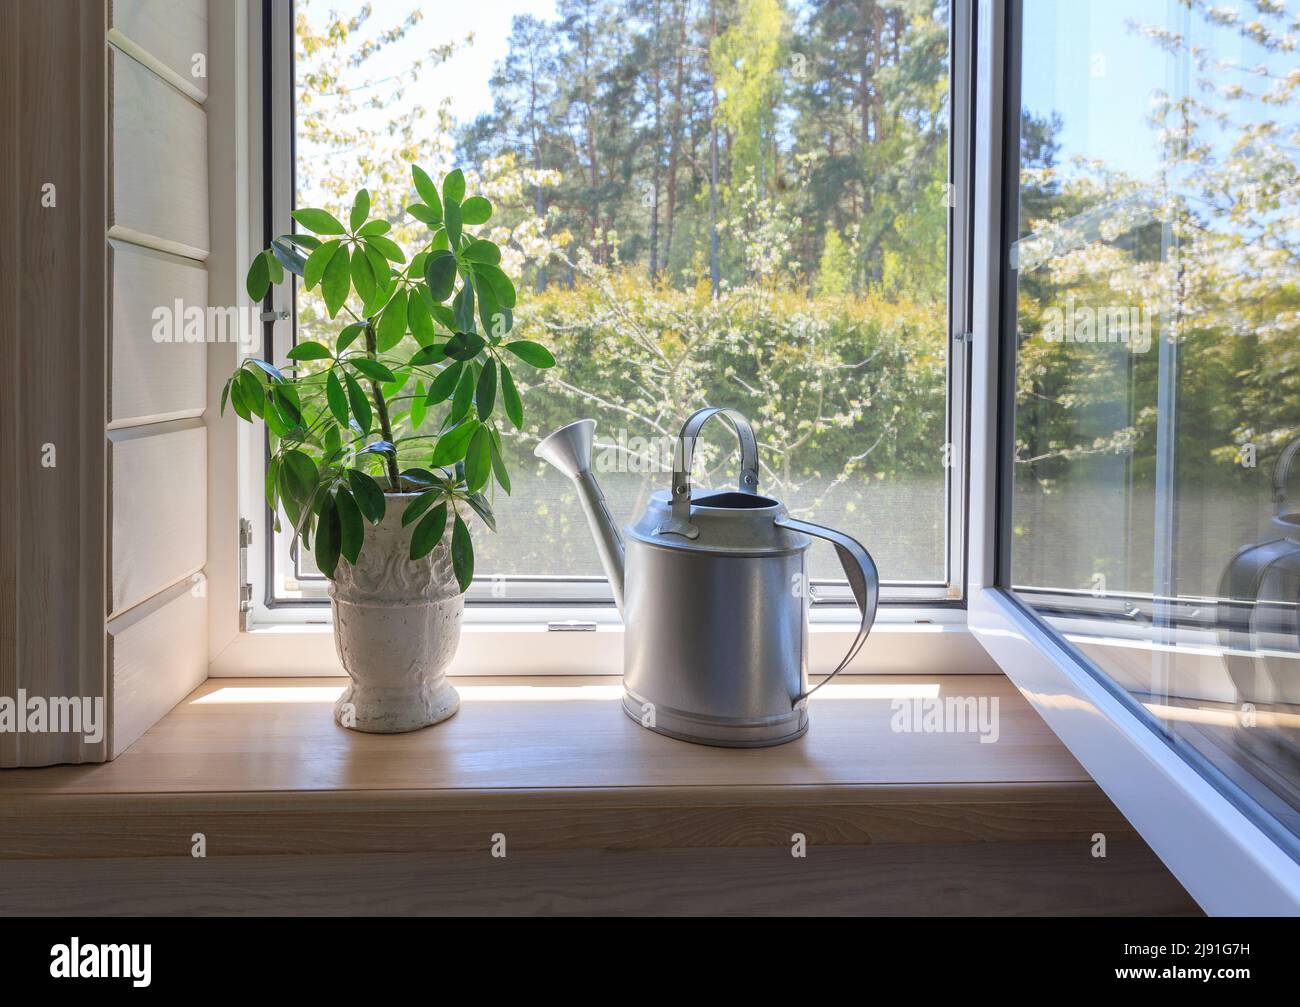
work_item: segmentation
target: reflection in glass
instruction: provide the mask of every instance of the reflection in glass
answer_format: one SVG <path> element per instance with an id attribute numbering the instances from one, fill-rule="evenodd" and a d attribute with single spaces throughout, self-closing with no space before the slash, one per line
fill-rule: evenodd
<path id="1" fill-rule="evenodd" d="M 1016 299 L 1015 439 L 1005 576 L 1027 601 L 1049 616 L 1101 671 L 1155 716 L 1173 742 L 1229 779 L 1228 792 L 1245 792 L 1277 822 L 1300 836 L 1300 506 L 1300 472 L 1294 464 L 1300 429 L 1300 78 L 1295 2 L 1167 3 L 1163 0 L 1102 0 L 1090 3 L 1025 0 L 1021 14 L 1018 222 L 1009 257 Z"/>

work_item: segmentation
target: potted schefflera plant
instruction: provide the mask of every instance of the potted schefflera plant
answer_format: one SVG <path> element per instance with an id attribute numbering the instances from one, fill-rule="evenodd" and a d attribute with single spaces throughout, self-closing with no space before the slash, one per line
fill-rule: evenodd
<path id="1" fill-rule="evenodd" d="M 439 189 L 423 170 L 411 167 L 417 198 L 405 211 L 418 222 L 421 244 L 410 258 L 389 235 L 390 221 L 372 214 L 369 193 L 361 189 L 345 216 L 314 208 L 294 210 L 293 219 L 308 232 L 283 235 L 253 259 L 245 282 L 255 303 L 291 273 L 319 296 L 329 317 L 344 322 L 328 340 L 299 340 L 283 369 L 266 360 L 246 359 L 227 382 L 222 397 L 243 420 L 263 419 L 273 447 L 264 488 L 279 529 L 281 512 L 293 531 L 295 546 L 311 550 L 320 571 L 328 578 L 337 650 L 351 683 L 335 705 L 335 719 L 344 726 L 375 733 L 405 732 L 436 723 L 454 714 L 460 699 L 444 674 L 458 647 L 465 593 L 474 575 L 473 526 L 495 530 L 488 483 L 510 490 L 500 415 L 521 430 L 524 409 L 511 367 L 553 367 L 553 355 L 539 343 L 511 338 L 516 287 L 502 269 L 500 247 L 472 230 L 488 221 L 493 207 L 482 195 L 466 198 L 463 172 L 450 171 Z"/>

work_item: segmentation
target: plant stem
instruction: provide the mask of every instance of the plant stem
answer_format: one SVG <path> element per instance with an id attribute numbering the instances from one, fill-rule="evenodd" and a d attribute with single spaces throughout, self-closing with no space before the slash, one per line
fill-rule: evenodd
<path id="1" fill-rule="evenodd" d="M 394 444 L 392 429 L 386 402 L 379 383 L 371 378 L 370 383 L 383 438 L 390 444 Z M 401 479 L 395 451 L 385 455 L 391 492 L 401 492 Z M 368 356 L 372 359 L 377 358 L 377 340 L 372 318 L 366 321 L 365 337 Z"/>

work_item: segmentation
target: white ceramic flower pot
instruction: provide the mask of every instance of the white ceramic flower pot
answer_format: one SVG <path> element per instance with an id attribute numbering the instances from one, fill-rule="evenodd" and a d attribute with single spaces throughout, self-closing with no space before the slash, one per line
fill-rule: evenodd
<path id="1" fill-rule="evenodd" d="M 464 603 L 450 561 L 450 526 L 441 543 L 425 558 L 412 562 L 408 556 L 412 527 L 402 528 L 400 515 L 417 494 L 387 494 L 385 516 L 377 525 L 365 524 L 365 540 L 356 566 L 341 557 L 330 590 L 337 653 L 351 681 L 334 706 L 335 721 L 343 726 L 369 733 L 402 733 L 433 725 L 452 716 L 459 707 L 459 695 L 444 676 L 459 644 Z"/>

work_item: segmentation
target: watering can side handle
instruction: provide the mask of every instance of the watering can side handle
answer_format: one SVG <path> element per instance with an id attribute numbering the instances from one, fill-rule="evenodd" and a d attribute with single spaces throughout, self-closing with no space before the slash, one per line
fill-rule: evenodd
<path id="1" fill-rule="evenodd" d="M 833 544 L 850 585 L 862 617 L 858 632 L 844 657 L 834 671 L 814 687 L 796 697 L 791 703 L 797 706 L 843 671 L 858 654 L 865 642 L 874 622 L 879 597 L 879 577 L 874 562 L 864 547 L 850 536 L 832 529 L 786 517 L 774 520 L 777 526 L 826 540 Z"/>

